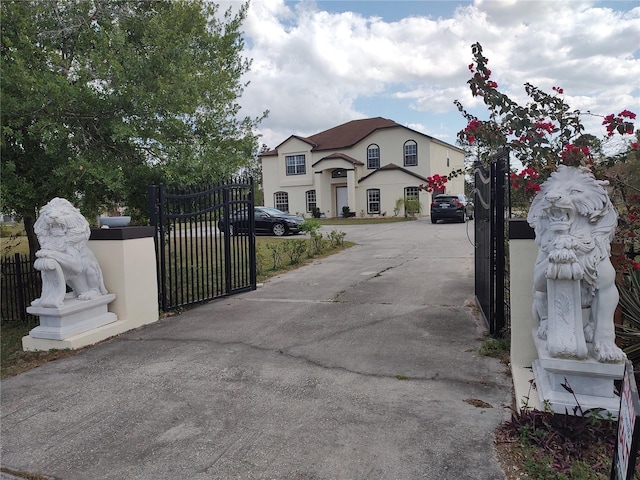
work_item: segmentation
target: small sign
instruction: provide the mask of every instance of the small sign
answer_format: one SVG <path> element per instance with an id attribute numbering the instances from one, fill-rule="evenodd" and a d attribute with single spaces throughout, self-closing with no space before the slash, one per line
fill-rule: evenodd
<path id="1" fill-rule="evenodd" d="M 618 419 L 618 430 L 616 446 L 614 452 L 611 475 L 611 480 L 633 480 L 636 460 L 638 455 L 638 449 L 640 446 L 640 401 L 634 375 L 633 366 L 631 362 L 627 361 L 623 378 L 620 399 L 620 407 Z"/>

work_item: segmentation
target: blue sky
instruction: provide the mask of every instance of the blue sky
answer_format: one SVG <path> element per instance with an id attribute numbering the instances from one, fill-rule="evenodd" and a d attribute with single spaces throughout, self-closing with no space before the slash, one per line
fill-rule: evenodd
<path id="1" fill-rule="evenodd" d="M 471 45 L 477 41 L 481 43 L 501 90 L 520 102 L 526 102 L 523 84 L 528 81 L 550 92 L 552 86 L 561 86 L 571 107 L 604 115 L 627 109 L 640 113 L 640 1 L 628 0 L 601 2 L 585 0 L 471 0 L 467 1 L 385 0 L 318 1 L 252 0 L 243 28 L 247 42 L 246 55 L 254 61 L 246 80 L 251 82 L 241 98 L 242 114 L 256 117 L 266 110 L 271 111 L 259 130 L 262 142 L 272 149 L 292 134 L 311 135 L 353 119 L 381 116 L 453 144 L 457 133 L 466 123 L 452 103 L 456 98 L 482 119 L 486 111 L 469 93 L 466 82 L 469 77 L 467 66 L 471 61 Z M 599 117 L 586 117 L 585 122 L 590 133 L 601 136 L 604 132 Z"/>

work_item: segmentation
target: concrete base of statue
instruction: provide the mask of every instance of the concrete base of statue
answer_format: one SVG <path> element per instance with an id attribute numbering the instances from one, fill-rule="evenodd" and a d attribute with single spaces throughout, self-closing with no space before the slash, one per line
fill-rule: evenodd
<path id="1" fill-rule="evenodd" d="M 115 300 L 116 294 L 106 294 L 91 300 L 66 299 L 61 308 L 56 308 L 33 306 L 26 308 L 28 313 L 39 317 L 39 325 L 30 331 L 29 337 L 35 338 L 61 341 L 106 325 L 117 321 L 117 315 L 108 311 L 108 304 Z"/>
<path id="2" fill-rule="evenodd" d="M 626 362 L 610 363 L 597 362 L 593 354 L 592 345 L 588 343 L 588 357 L 582 360 L 551 357 L 546 347 L 546 341 L 537 337 L 537 329 L 533 329 L 533 336 L 539 359 L 533 361 L 533 370 L 536 387 L 542 408 L 547 407 L 557 413 L 568 413 L 572 415 L 581 415 L 580 409 L 574 412 L 575 407 L 579 404 L 583 412 L 589 409 L 599 408 L 606 410 L 602 415 L 610 414 L 617 417 L 619 411 L 620 397 L 614 393 L 614 380 L 622 379 Z M 563 387 L 563 383 L 572 390 L 573 394 Z"/>

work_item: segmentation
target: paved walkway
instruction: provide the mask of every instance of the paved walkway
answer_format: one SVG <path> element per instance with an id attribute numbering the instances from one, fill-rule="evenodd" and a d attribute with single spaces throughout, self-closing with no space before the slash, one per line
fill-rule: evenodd
<path id="1" fill-rule="evenodd" d="M 493 432 L 498 423 L 507 418 L 512 388 L 504 364 L 475 354 L 485 331 L 472 314 L 473 270 L 472 224 L 432 224 L 425 220 L 395 224 L 327 227 L 347 232 L 347 239 L 360 243 L 351 249 L 272 279 L 256 291 L 204 305 L 94 346 L 70 358 L 60 360 L 1 382 L 2 420 L 1 425 L 2 463 L 17 470 L 41 473 L 66 480 L 81 479 L 504 479 L 504 475 L 494 456 Z"/>

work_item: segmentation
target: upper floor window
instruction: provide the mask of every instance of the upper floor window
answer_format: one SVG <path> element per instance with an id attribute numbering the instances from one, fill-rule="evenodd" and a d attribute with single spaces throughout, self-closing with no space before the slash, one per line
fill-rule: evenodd
<path id="1" fill-rule="evenodd" d="M 380 189 L 367 189 L 367 201 L 368 213 L 380 213 Z"/>
<path id="2" fill-rule="evenodd" d="M 372 143 L 367 149 L 367 169 L 376 169 L 380 168 L 380 149 L 378 145 Z"/>
<path id="3" fill-rule="evenodd" d="M 316 195 L 316 191 L 314 190 L 308 190 L 310 191 L 306 191 L 306 211 L 309 212 L 313 213 L 313 210 L 316 208 L 317 204 Z"/>
<path id="4" fill-rule="evenodd" d="M 300 154 L 298 155 L 291 155 L 285 156 L 286 170 L 286 175 L 302 175 L 306 174 L 306 163 L 304 154 Z"/>
<path id="5" fill-rule="evenodd" d="M 283 191 L 275 192 L 274 197 L 274 202 L 275 208 L 284 212 L 288 212 L 289 210 L 288 197 L 288 193 Z"/>
<path id="6" fill-rule="evenodd" d="M 410 140 L 404 143 L 404 166 L 418 166 L 417 148 L 417 144 L 414 140 Z"/>

